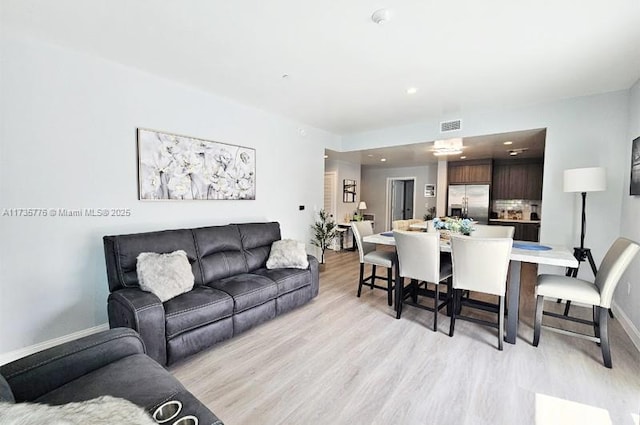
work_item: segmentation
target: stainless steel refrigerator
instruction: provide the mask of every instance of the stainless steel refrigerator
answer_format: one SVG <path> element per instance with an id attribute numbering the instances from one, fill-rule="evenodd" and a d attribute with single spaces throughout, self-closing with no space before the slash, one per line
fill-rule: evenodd
<path id="1" fill-rule="evenodd" d="M 449 216 L 458 216 L 464 218 L 470 218 L 481 224 L 488 224 L 489 214 L 489 185 L 449 185 L 448 194 L 448 207 L 447 212 Z"/>

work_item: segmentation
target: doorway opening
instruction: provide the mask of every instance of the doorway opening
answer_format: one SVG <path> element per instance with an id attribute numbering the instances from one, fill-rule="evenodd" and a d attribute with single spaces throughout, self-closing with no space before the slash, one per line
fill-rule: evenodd
<path id="1" fill-rule="evenodd" d="M 392 222 L 396 220 L 414 219 L 415 191 L 415 177 L 397 177 L 397 178 L 387 178 L 387 229 L 392 229 Z"/>

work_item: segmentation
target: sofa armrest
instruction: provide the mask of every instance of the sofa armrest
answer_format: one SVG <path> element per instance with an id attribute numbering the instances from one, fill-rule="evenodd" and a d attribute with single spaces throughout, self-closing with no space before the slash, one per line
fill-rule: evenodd
<path id="1" fill-rule="evenodd" d="M 108 298 L 108 314 L 110 327 L 127 327 L 136 330 L 144 342 L 146 350 L 146 354 L 162 365 L 166 365 L 167 361 L 166 348 L 165 317 L 164 307 L 159 298 L 152 293 L 143 291 L 138 288 L 124 288 L 111 293 Z"/>
<path id="2" fill-rule="evenodd" d="M 311 255 L 307 255 L 308 260 L 309 264 L 309 268 L 311 272 L 312 278 L 311 287 L 312 293 L 312 297 L 316 297 L 319 292 L 319 263 L 316 257 Z"/>
<path id="3" fill-rule="evenodd" d="M 59 345 L 39 352 L 7 364 L 0 367 L 0 373 L 7 381 L 17 402 L 26 401 L 31 401 L 65 384 L 91 372 L 116 361 L 134 354 L 144 353 L 144 345 L 137 333 L 129 329 L 119 328 L 101 332 Z"/>

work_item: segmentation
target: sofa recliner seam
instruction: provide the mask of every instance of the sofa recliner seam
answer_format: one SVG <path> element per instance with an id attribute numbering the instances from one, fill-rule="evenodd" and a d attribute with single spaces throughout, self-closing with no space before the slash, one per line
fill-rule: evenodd
<path id="1" fill-rule="evenodd" d="M 206 326 L 232 317 L 233 315 L 234 314 L 230 314 L 223 317 L 213 320 L 211 320 L 195 325 L 182 329 L 180 331 L 166 335 L 167 341 L 177 336 L 192 330 Z"/>
<path id="2" fill-rule="evenodd" d="M 220 300 L 213 301 L 202 305 L 185 309 L 167 314 L 165 315 L 167 318 L 172 317 L 178 316 L 188 312 L 197 310 L 206 307 L 226 301 L 224 299 L 220 299 Z"/>
<path id="3" fill-rule="evenodd" d="M 92 344 L 80 347 L 78 349 L 63 353 L 57 356 L 55 356 L 23 369 L 18 370 L 5 377 L 10 379 L 16 376 L 29 371 L 37 368 L 46 364 L 51 363 L 62 358 L 78 353 L 103 344 L 109 342 L 114 341 L 118 339 L 129 337 L 134 337 L 140 341 L 144 348 L 144 343 L 139 335 L 137 333 L 134 335 L 129 334 L 125 335 L 119 335 L 111 337 L 108 339 L 99 341 Z"/>

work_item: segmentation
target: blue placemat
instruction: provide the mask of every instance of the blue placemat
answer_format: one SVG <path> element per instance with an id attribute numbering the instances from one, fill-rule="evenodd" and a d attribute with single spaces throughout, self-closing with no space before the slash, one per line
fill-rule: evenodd
<path id="1" fill-rule="evenodd" d="M 518 242 L 514 242 L 513 244 L 513 248 L 515 248 L 527 250 L 540 251 L 544 251 L 551 250 L 552 248 L 548 246 Z"/>
<path id="2" fill-rule="evenodd" d="M 384 232 L 380 234 L 383 236 L 391 237 L 393 236 L 393 232 Z"/>

